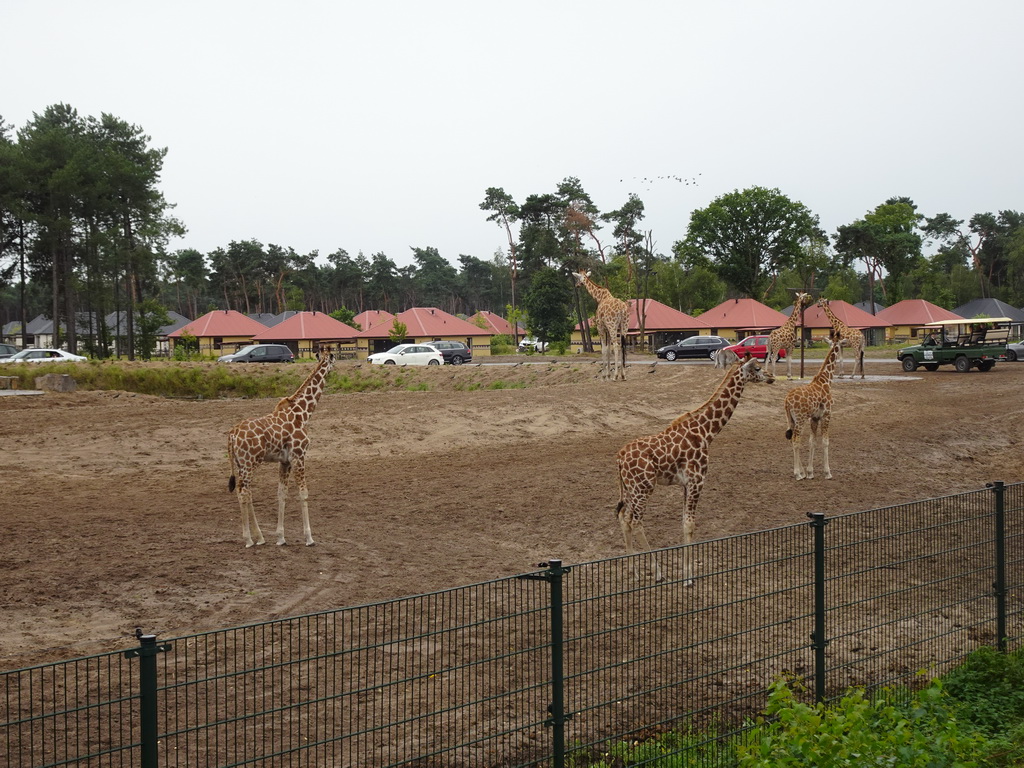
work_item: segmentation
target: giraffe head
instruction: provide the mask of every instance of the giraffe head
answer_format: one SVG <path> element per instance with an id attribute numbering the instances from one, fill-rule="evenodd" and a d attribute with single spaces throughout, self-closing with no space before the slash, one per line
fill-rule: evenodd
<path id="1" fill-rule="evenodd" d="M 590 276 L 590 270 L 583 272 L 576 272 L 574 271 L 570 273 L 574 278 L 577 285 L 586 283 Z"/>
<path id="2" fill-rule="evenodd" d="M 811 296 L 807 293 L 799 290 L 796 294 L 794 305 L 797 309 L 808 306 L 813 303 Z"/>
<path id="3" fill-rule="evenodd" d="M 829 305 L 829 300 L 823 296 L 818 299 L 816 304 L 823 309 L 827 309 Z"/>
<path id="4" fill-rule="evenodd" d="M 741 379 L 744 383 L 749 382 L 774 383 L 774 378 L 766 369 L 761 367 L 758 360 L 747 353 L 736 365 L 738 366 Z"/>

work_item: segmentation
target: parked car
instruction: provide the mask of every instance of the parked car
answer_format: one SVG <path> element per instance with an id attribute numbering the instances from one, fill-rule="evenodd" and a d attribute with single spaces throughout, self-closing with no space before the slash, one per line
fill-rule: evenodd
<path id="1" fill-rule="evenodd" d="M 13 355 L 19 351 L 16 346 L 4 343 L 0 343 L 0 359 L 4 359 L 9 357 Z"/>
<path id="2" fill-rule="evenodd" d="M 666 345 L 656 350 L 657 357 L 672 361 L 678 358 L 710 358 L 712 351 L 728 347 L 731 343 L 728 339 L 718 336 L 692 336 L 682 340 L 679 340 L 672 344 Z"/>
<path id="3" fill-rule="evenodd" d="M 1006 357 L 1007 361 L 1013 361 L 1024 360 L 1024 341 L 1019 341 L 1015 342 L 1011 342 L 1007 344 Z"/>
<path id="4" fill-rule="evenodd" d="M 762 360 L 766 359 L 769 335 L 753 335 L 745 338 L 736 344 L 731 345 L 724 348 L 735 353 L 738 357 L 742 358 L 748 353 L 753 357 Z M 784 349 L 780 350 L 779 359 L 785 359 L 786 353 Z"/>
<path id="5" fill-rule="evenodd" d="M 441 365 L 444 361 L 442 353 L 436 349 L 425 344 L 400 344 L 386 351 L 369 355 L 367 359 L 371 364 L 398 365 Z"/>
<path id="6" fill-rule="evenodd" d="M 2 363 L 20 363 L 24 362 L 35 363 L 58 362 L 83 362 L 89 358 L 58 349 L 40 348 L 28 348 L 3 359 Z"/>
<path id="7" fill-rule="evenodd" d="M 548 342 L 541 342 L 534 338 L 526 337 L 519 342 L 518 349 L 521 352 L 526 352 L 530 351 L 539 352 L 545 352 L 548 346 Z"/>
<path id="8" fill-rule="evenodd" d="M 250 362 L 259 363 L 294 362 L 294 354 L 286 345 L 278 344 L 253 344 L 241 348 L 237 352 L 223 355 L 218 358 L 218 362 Z"/>
<path id="9" fill-rule="evenodd" d="M 425 342 L 425 345 L 435 348 L 441 353 L 446 364 L 459 365 L 472 361 L 472 351 L 466 344 L 457 341 L 439 340 L 437 341 Z"/>

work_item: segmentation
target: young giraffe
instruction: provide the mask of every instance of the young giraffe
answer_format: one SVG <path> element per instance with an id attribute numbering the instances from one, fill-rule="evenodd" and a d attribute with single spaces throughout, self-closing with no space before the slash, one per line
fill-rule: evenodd
<path id="1" fill-rule="evenodd" d="M 713 439 L 728 422 L 747 383 L 752 381 L 772 383 L 775 379 L 748 354 L 729 370 L 715 393 L 701 406 L 676 418 L 665 430 L 657 434 L 639 438 L 625 445 L 617 454 L 620 494 L 616 512 L 624 536 L 627 553 L 634 554 L 636 541 L 645 551 L 650 549 L 642 521 L 649 498 L 657 485 L 681 485 L 684 493 L 683 542 L 688 545 L 693 541 L 696 510 L 708 467 L 708 449 Z M 686 547 L 683 554 L 686 584 L 692 583 L 693 571 L 690 550 Z M 656 581 L 664 580 L 656 558 L 654 562 Z"/>
<path id="2" fill-rule="evenodd" d="M 841 354 L 841 344 L 836 340 L 831 346 L 819 371 L 808 384 L 794 388 L 786 395 L 784 404 L 788 425 L 785 437 L 792 441 L 794 464 L 794 475 L 797 480 L 813 479 L 813 465 L 816 439 L 820 433 L 822 445 L 824 478 L 832 479 L 829 461 L 829 426 L 833 403 L 831 391 L 831 381 L 836 368 L 837 356 Z M 808 423 L 810 427 L 809 455 L 805 473 L 801 462 L 800 445 L 803 429 Z"/>
<path id="3" fill-rule="evenodd" d="M 853 370 L 850 377 L 855 376 L 859 367 L 861 378 L 865 378 L 863 362 L 865 339 L 861 331 L 850 328 L 834 314 L 829 306 L 829 301 L 823 297 L 816 302 L 829 319 L 833 329 L 834 340 L 838 342 L 840 347 L 838 354 L 838 372 L 837 377 L 843 377 L 844 355 L 842 347 L 848 346 L 854 354 Z"/>
<path id="4" fill-rule="evenodd" d="M 797 292 L 792 312 L 785 323 L 771 332 L 769 336 L 765 361 L 771 363 L 771 374 L 775 375 L 776 364 L 782 349 L 786 352 L 788 366 L 787 377 L 792 380 L 792 355 L 796 342 L 796 333 L 795 329 L 796 323 L 799 318 L 801 308 L 808 305 L 812 299 L 809 294 L 802 292 Z"/>
<path id="5" fill-rule="evenodd" d="M 595 317 L 602 349 L 601 379 L 625 380 L 624 348 L 621 340 L 628 334 L 630 315 L 630 311 L 627 303 L 614 297 L 610 291 L 594 283 L 589 277 L 589 273 L 572 272 L 578 284 L 582 284 L 597 302 Z"/>
<path id="6" fill-rule="evenodd" d="M 324 346 L 317 352 L 317 362 L 312 372 L 293 394 L 280 400 L 272 413 L 266 416 L 244 420 L 231 429 L 228 438 L 228 452 L 231 469 L 228 491 L 237 491 L 242 517 L 243 539 L 247 548 L 254 545 L 250 530 L 250 519 L 255 531 L 257 544 L 263 545 L 265 541 L 253 508 L 251 484 L 255 470 L 261 462 L 279 462 L 277 545 L 285 545 L 284 516 L 289 476 L 294 473 L 300 502 L 306 546 L 315 544 L 311 532 L 307 503 L 308 493 L 304 470 L 304 461 L 309 442 L 305 425 L 323 393 L 326 377 L 335 364 L 335 355 Z"/>

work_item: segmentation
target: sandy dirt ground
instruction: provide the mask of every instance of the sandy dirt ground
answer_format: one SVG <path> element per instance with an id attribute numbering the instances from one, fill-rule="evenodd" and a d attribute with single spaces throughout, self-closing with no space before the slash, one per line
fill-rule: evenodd
<path id="1" fill-rule="evenodd" d="M 237 499 L 227 490 L 226 432 L 241 419 L 270 412 L 276 400 L 172 400 L 119 392 L 88 392 L 0 398 L 5 535 L 0 540 L 0 663 L 4 669 L 130 646 L 135 627 L 166 637 L 371 602 L 522 573 L 551 556 L 573 563 L 620 555 L 624 547 L 613 511 L 618 495 L 614 455 L 625 442 L 664 429 L 674 417 L 706 401 L 723 375 L 708 364 L 631 361 L 626 383 L 601 382 L 593 361 L 541 361 L 515 366 L 465 366 L 392 373 L 431 389 L 325 395 L 310 423 L 312 444 L 307 466 L 314 547 L 304 547 L 297 498 L 291 494 L 286 522 L 289 546 L 275 547 L 277 466 L 266 465 L 255 480 L 256 507 L 268 544 L 244 549 Z M 807 512 L 846 513 L 983 487 L 986 482 L 1024 480 L 1021 398 L 1024 364 L 1000 363 L 992 372 L 902 372 L 895 360 L 868 361 L 866 379 L 836 381 L 831 447 L 832 480 L 794 481 L 782 405 L 785 393 L 800 381 L 748 386 L 733 418 L 714 443 L 697 528 L 700 540 L 802 522 Z M 680 491 L 662 486 L 654 493 L 646 527 L 654 547 L 680 543 Z M 332 375 L 344 375 L 357 364 L 343 361 Z M 524 388 L 491 388 L 497 384 L 524 383 Z"/>

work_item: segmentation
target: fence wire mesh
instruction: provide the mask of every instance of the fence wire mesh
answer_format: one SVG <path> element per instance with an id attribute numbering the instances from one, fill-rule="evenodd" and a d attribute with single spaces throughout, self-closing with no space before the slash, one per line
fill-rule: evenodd
<path id="1" fill-rule="evenodd" d="M 818 660 L 824 659 L 826 694 L 834 697 L 850 686 L 914 685 L 953 666 L 975 647 L 998 644 L 995 492 L 984 490 L 827 519 L 819 561 L 809 523 L 634 556 L 572 565 L 554 580 L 545 571 L 396 600 L 165 640 L 168 650 L 156 656 L 157 754 L 160 766 L 439 766 L 552 766 L 553 684 L 565 698 L 565 742 L 581 761 L 618 741 L 638 741 L 670 729 L 694 734 L 683 749 L 696 752 L 743 729 L 746 718 L 764 708 L 770 683 L 785 675 L 807 682 L 804 697 L 812 698 Z M 0 673 L 0 756 L 9 766 L 140 766 L 139 662 L 114 653 Z M 1003 491 L 1005 636 L 1015 647 L 1024 633 L 1024 484 Z M 564 680 L 552 679 L 552 650 L 560 647 Z M 695 582 L 683 581 L 685 557 L 694 558 Z M 811 641 L 818 620 L 824 621 L 825 642 Z M 654 557 L 667 579 L 654 582 Z M 815 594 L 826 599 L 816 614 Z M 562 606 L 552 611 L 556 591 Z"/>

